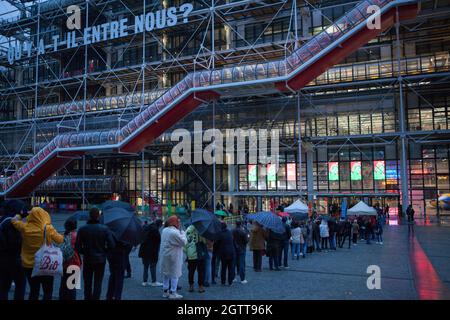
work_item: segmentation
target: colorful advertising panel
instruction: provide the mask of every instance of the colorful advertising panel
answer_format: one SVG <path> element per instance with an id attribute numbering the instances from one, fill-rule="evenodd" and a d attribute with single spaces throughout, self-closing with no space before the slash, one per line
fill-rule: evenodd
<path id="1" fill-rule="evenodd" d="M 288 163 L 287 166 L 287 180 L 290 181 L 296 181 L 296 164 L 294 163 Z"/>
<path id="2" fill-rule="evenodd" d="M 267 180 L 271 182 L 274 181 L 276 181 L 276 165 L 274 164 L 267 164 Z"/>
<path id="3" fill-rule="evenodd" d="M 251 182 L 256 182 L 257 180 L 257 166 L 255 165 L 248 165 L 248 181 Z"/>
<path id="4" fill-rule="evenodd" d="M 339 167 L 338 162 L 329 162 L 328 164 L 328 168 L 329 170 L 328 175 L 329 181 L 338 181 L 339 179 Z"/>
<path id="5" fill-rule="evenodd" d="M 351 165 L 351 180 L 354 181 L 360 181 L 362 178 L 361 161 L 352 161 L 350 165 Z"/>
<path id="6" fill-rule="evenodd" d="M 374 180 L 384 180 L 385 178 L 385 161 L 374 161 Z"/>

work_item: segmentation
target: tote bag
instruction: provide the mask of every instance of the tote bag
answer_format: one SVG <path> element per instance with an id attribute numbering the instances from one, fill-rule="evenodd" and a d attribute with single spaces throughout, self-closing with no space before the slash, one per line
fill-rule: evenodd
<path id="1" fill-rule="evenodd" d="M 47 245 L 46 232 L 46 225 L 44 228 L 44 242 L 41 248 L 36 252 L 35 257 L 35 262 L 34 267 L 32 273 L 32 277 L 41 276 L 63 276 L 63 257 L 61 249 L 55 246 L 51 245 Z"/>

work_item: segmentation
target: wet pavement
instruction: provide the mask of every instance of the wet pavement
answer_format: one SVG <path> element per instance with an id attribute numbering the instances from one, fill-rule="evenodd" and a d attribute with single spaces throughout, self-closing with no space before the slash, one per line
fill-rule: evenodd
<path id="1" fill-rule="evenodd" d="M 241 300 L 264 299 L 343 299 L 347 300 L 398 299 L 404 300 L 425 299 L 450 299 L 450 226 L 446 223 L 438 224 L 434 221 L 422 222 L 418 218 L 413 226 L 391 219 L 390 224 L 384 228 L 384 245 L 374 243 L 367 245 L 363 240 L 349 249 L 345 246 L 335 251 L 313 253 L 305 259 L 295 260 L 289 259 L 289 269 L 278 272 L 268 270 L 268 258 L 263 259 L 263 272 L 255 273 L 251 266 L 252 260 L 251 251 L 247 252 L 247 276 L 248 284 L 234 283 L 231 287 L 218 285 L 207 288 L 206 293 L 187 293 L 187 266 L 183 270 L 183 275 L 180 280 L 181 289 L 180 293 L 187 299 L 203 300 L 208 299 L 221 300 L 234 299 Z M 150 299 L 162 299 L 162 288 L 142 287 L 142 264 L 135 250 L 129 255 L 133 272 L 131 279 L 125 279 L 123 299 L 143 300 Z M 379 266 L 381 273 L 381 288 L 370 290 L 367 285 L 368 277 L 367 268 L 373 265 Z M 64 222 L 68 215 L 56 213 L 53 217 L 53 223 L 58 230 L 62 230 Z M 102 297 L 106 293 L 108 273 L 106 270 Z M 56 296 L 59 283 L 56 279 L 54 295 Z M 83 296 L 81 289 L 77 296 L 80 300 Z M 161 281 L 159 269 L 157 280 Z"/>

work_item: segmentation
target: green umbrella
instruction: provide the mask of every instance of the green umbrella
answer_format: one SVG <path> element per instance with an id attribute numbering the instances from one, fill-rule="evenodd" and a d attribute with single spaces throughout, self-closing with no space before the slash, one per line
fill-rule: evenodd
<path id="1" fill-rule="evenodd" d="M 222 210 L 217 210 L 216 209 L 215 214 L 219 216 L 223 216 L 225 217 L 229 215 L 224 211 Z"/>

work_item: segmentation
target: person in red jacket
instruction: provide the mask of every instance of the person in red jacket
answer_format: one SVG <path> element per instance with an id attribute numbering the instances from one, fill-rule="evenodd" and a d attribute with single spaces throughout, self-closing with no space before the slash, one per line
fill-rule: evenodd
<path id="1" fill-rule="evenodd" d="M 69 243 L 72 250 L 73 256 L 68 260 L 63 262 L 63 275 L 61 281 L 59 292 L 59 300 L 76 300 L 76 288 L 69 288 L 69 284 L 68 281 L 70 276 L 73 275 L 73 271 L 68 273 L 69 266 L 75 265 L 81 269 L 81 259 L 78 253 L 75 249 L 75 246 L 77 234 L 76 230 L 77 228 L 77 221 L 69 219 L 65 223 L 64 228 L 65 226 L 64 241 L 65 243 Z"/>

